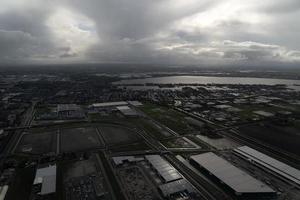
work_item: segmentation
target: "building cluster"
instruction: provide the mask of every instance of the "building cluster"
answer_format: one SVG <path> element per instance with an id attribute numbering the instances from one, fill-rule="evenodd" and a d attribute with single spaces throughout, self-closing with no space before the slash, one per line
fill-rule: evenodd
<path id="1" fill-rule="evenodd" d="M 198 191 L 192 186 L 190 182 L 185 179 L 169 162 L 159 155 L 146 155 L 142 157 L 130 156 L 121 156 L 112 158 L 115 165 L 120 168 L 125 165 L 128 164 L 132 165 L 136 165 L 141 162 L 145 162 L 146 164 L 140 166 L 149 166 L 151 170 L 147 170 L 145 167 L 145 171 L 151 176 L 152 171 L 156 175 L 151 177 L 153 178 L 157 177 L 160 181 L 154 186 L 159 192 L 161 196 L 167 199 L 174 200 L 178 198 L 197 199 L 197 195 Z"/>
<path id="2" fill-rule="evenodd" d="M 224 188 L 241 198 L 250 199 L 258 199 L 276 196 L 276 192 L 268 186 L 240 169 L 236 167 L 224 159 L 211 152 L 202 154 L 190 156 L 190 163 L 198 169 L 201 170 L 214 180 L 217 180 L 219 184 L 224 186 Z"/>

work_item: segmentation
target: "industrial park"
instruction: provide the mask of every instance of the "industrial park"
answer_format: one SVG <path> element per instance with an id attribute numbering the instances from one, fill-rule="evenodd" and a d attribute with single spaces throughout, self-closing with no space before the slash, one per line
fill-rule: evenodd
<path id="1" fill-rule="evenodd" d="M 105 0 L 0 0 L 0 200 L 300 200 L 300 0 Z"/>
<path id="2" fill-rule="evenodd" d="M 49 75 L 18 76 L 6 75 L 1 77 L 1 106 L 2 110 L 1 127 L 1 158 L 0 199 L 10 200 L 15 199 L 36 199 L 90 200 L 107 199 L 148 200 L 153 199 L 184 200 L 188 199 L 223 200 L 257 200 L 261 199 L 296 200 L 300 195 L 300 182 L 298 138 L 300 109 L 299 102 L 300 92 L 285 85 L 272 85 L 200 84 L 193 83 L 185 84 L 166 84 L 160 83 L 144 84 L 124 83 L 114 76 L 92 75 L 79 76 Z M 33 83 L 41 89 L 30 87 Z M 107 80 L 100 84 L 94 85 L 101 80 Z"/>

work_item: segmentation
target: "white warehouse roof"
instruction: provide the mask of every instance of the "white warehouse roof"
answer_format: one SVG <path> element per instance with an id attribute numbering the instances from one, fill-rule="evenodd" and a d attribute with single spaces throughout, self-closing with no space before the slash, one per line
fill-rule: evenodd
<path id="1" fill-rule="evenodd" d="M 285 178 L 290 180 L 298 184 L 300 184 L 300 171 L 288 165 L 258 151 L 247 146 L 241 146 L 243 147 L 236 148 L 234 151 L 239 154 L 247 158 L 252 160 L 257 163 L 280 175 Z"/>
<path id="2" fill-rule="evenodd" d="M 44 168 L 37 169 L 35 178 L 33 184 L 42 184 L 41 193 L 43 195 L 52 193 L 56 192 L 56 165 L 52 165 Z"/>
<path id="3" fill-rule="evenodd" d="M 229 163 L 229 162 L 213 153 L 209 152 L 207 153 L 191 156 L 191 159 L 199 165 L 204 168 L 210 173 L 237 193 L 271 193 L 276 192 L 265 184 L 258 180 L 254 178 L 245 172 Z"/>
<path id="4" fill-rule="evenodd" d="M 176 169 L 160 156 L 158 155 L 145 155 L 146 159 L 150 162 L 152 166 L 160 175 L 164 180 L 166 182 L 170 182 L 175 180 L 182 179 L 182 177 Z"/>

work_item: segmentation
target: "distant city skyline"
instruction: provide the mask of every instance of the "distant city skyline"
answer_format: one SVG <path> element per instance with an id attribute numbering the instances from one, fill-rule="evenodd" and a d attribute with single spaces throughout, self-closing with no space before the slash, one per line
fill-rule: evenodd
<path id="1" fill-rule="evenodd" d="M 50 1 L 42 0 L 1 0 L 0 5 L 0 65 L 43 64 L 101 63 L 134 63 L 192 65 L 216 66 L 239 65 L 251 66 L 288 65 L 300 65 L 300 28 L 299 24 L 300 12 L 300 0 L 247 0 L 243 1 L 235 0 L 114 0 L 54 0 Z"/>

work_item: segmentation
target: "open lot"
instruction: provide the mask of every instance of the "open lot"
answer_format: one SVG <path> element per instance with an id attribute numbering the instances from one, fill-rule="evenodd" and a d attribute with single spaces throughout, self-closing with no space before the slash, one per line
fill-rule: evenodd
<path id="1" fill-rule="evenodd" d="M 256 139 L 276 147 L 281 149 L 295 154 L 299 156 L 300 156 L 299 147 L 299 131 L 300 130 L 295 127 L 291 127 L 287 126 L 286 127 L 273 125 L 274 124 L 266 124 L 262 125 L 252 125 L 244 127 L 239 128 L 240 133 L 245 135 Z"/>
<path id="2" fill-rule="evenodd" d="M 172 136 L 169 132 L 161 127 L 160 127 L 153 122 L 149 120 L 141 118 L 139 119 L 135 119 L 135 124 L 140 127 L 140 128 L 145 130 L 148 134 L 153 136 L 154 138 L 158 139 L 158 140 L 167 138 L 168 137 Z"/>
<path id="3" fill-rule="evenodd" d="M 42 154 L 44 154 L 52 152 L 56 153 L 57 137 L 57 131 L 47 131 L 49 132 L 32 133 L 24 134 L 21 138 L 19 143 L 16 148 L 15 152 L 20 153 Z"/>
<path id="4" fill-rule="evenodd" d="M 63 181 L 70 181 L 72 178 L 77 177 L 85 176 L 96 172 L 96 168 L 94 163 L 90 160 L 83 160 L 85 161 L 80 161 L 67 163 L 63 165 L 63 168 L 62 168 L 64 172 L 63 177 Z"/>
<path id="5" fill-rule="evenodd" d="M 112 199 L 106 182 L 104 178 L 101 170 L 99 170 L 99 166 L 96 163 L 94 156 L 89 158 L 91 159 L 73 162 L 67 162 L 60 165 L 62 172 L 60 179 L 60 184 L 62 184 L 62 190 L 60 196 L 67 200 L 96 199 L 110 200 Z"/>
<path id="6" fill-rule="evenodd" d="M 106 125 L 106 124 L 97 127 L 104 139 L 106 144 L 108 145 L 127 144 L 133 143 L 138 141 L 141 139 L 136 130 L 130 129 L 126 127 L 115 125 Z"/>
<path id="7" fill-rule="evenodd" d="M 160 199 L 157 193 L 152 185 L 151 186 L 150 180 L 147 179 L 140 168 L 135 166 L 131 167 L 123 168 L 119 170 L 119 174 L 121 178 L 121 181 L 125 188 L 125 192 L 128 199 L 136 199 L 136 197 L 139 197 L 139 199 Z"/>
<path id="8" fill-rule="evenodd" d="M 143 142 L 130 143 L 130 145 L 126 144 L 114 146 L 109 148 L 110 151 L 115 153 L 120 152 L 137 151 L 144 151 L 152 149 L 145 143 L 147 142 L 141 141 Z"/>
<path id="9" fill-rule="evenodd" d="M 165 140 L 161 142 L 162 144 L 168 148 L 198 148 L 198 145 L 197 145 L 188 139 L 186 138 L 175 138 L 173 139 Z"/>
<path id="10" fill-rule="evenodd" d="M 60 132 L 60 137 L 61 141 L 60 143 L 62 152 L 79 151 L 88 149 L 99 148 L 103 147 L 103 145 L 99 138 L 98 134 L 97 133 L 96 128 L 90 127 L 81 127 L 79 128 L 61 129 Z"/>
<path id="11" fill-rule="evenodd" d="M 180 134 L 186 134 L 190 133 L 195 130 L 190 126 L 189 125 L 188 121 L 184 118 L 187 116 L 175 110 L 155 105 L 151 104 L 144 104 L 140 109 L 149 116 L 155 120 L 163 124 L 164 125 Z"/>

